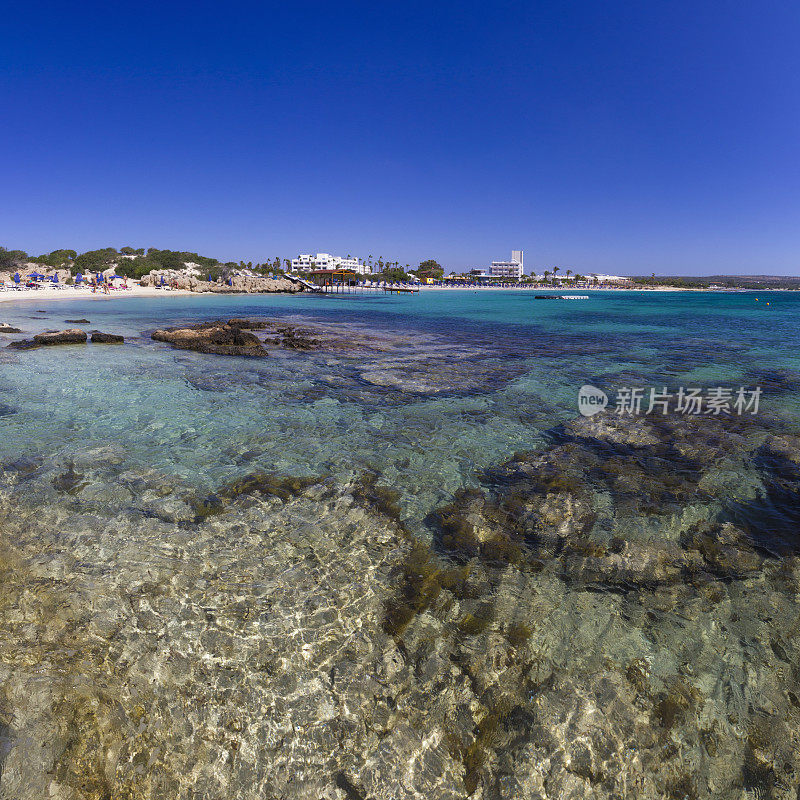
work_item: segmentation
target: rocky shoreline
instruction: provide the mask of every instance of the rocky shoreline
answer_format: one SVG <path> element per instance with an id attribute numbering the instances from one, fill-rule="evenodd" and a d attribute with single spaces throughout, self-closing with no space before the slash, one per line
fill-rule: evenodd
<path id="1" fill-rule="evenodd" d="M 143 277 L 140 282 L 142 286 L 156 287 L 165 285 L 176 289 L 202 293 L 230 294 L 253 293 L 288 293 L 293 294 L 304 290 L 302 284 L 285 277 L 272 278 L 260 276 L 232 275 L 227 282 L 207 281 L 188 271 L 165 270 L 151 272 Z"/>

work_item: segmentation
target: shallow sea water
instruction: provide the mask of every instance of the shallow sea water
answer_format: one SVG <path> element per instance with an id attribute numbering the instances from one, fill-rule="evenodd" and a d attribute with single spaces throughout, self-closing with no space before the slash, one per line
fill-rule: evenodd
<path id="1" fill-rule="evenodd" d="M 428 292 L 406 297 L 208 297 L 65 301 L 0 308 L 0 318 L 30 333 L 72 327 L 65 319 L 89 318 L 92 328 L 127 335 L 122 346 L 64 346 L 21 352 L 0 349 L 0 522 L 3 593 L 0 599 L 0 788 L 6 797 L 296 797 L 300 798 L 795 797 L 800 780 L 800 625 L 797 500 L 800 489 L 800 355 L 800 298 L 791 293 L 591 293 L 588 301 L 538 302 L 527 292 Z M 577 389 L 588 382 L 613 394 L 623 386 L 763 386 L 760 412 L 740 418 L 577 418 Z M 273 348 L 265 360 L 222 357 L 170 349 L 147 335 L 158 326 L 257 315 L 327 332 L 353 345 L 305 352 Z"/>

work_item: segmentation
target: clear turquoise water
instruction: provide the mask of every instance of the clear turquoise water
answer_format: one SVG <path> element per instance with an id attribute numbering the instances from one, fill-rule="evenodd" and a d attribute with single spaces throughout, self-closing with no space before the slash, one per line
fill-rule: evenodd
<path id="1" fill-rule="evenodd" d="M 212 486 L 255 467 L 286 474 L 328 474 L 344 478 L 369 468 L 401 491 L 407 517 L 418 520 L 462 485 L 472 485 L 476 472 L 519 452 L 539 446 L 543 432 L 576 414 L 576 391 L 584 383 L 596 384 L 611 393 L 620 386 L 756 385 L 767 375 L 780 383 L 762 399 L 763 411 L 792 418 L 800 407 L 800 357 L 793 346 L 800 330 L 800 296 L 792 293 L 717 293 L 591 292 L 589 301 L 536 302 L 530 292 L 425 291 L 413 296 L 211 296 L 62 301 L 0 307 L 0 318 L 29 332 L 70 327 L 63 320 L 88 317 L 93 328 L 126 334 L 127 345 L 54 348 L 12 355 L 4 351 L 0 379 L 0 401 L 16 413 L 5 415 L 0 460 L 24 454 L 48 457 L 115 441 L 133 466 L 151 466 L 195 484 Z M 400 378 L 408 366 L 382 354 L 279 353 L 263 361 L 221 358 L 171 350 L 146 338 L 147 330 L 180 322 L 252 315 L 283 317 L 402 340 L 401 348 L 433 375 L 459 351 L 468 359 L 462 382 L 456 371 L 434 395 L 366 384 L 362 375 L 378 369 Z M 488 368 L 475 376 L 469 366 L 478 363 Z"/>
<path id="2" fill-rule="evenodd" d="M 172 297 L 0 305 L 0 318 L 30 333 L 73 326 L 64 320 L 86 317 L 90 328 L 125 334 L 127 343 L 0 352 L 0 797 L 105 800 L 113 798 L 380 799 L 667 798 L 794 798 L 800 778 L 800 567 L 797 500 L 800 495 L 799 294 L 593 292 L 587 301 L 542 302 L 526 292 L 429 291 L 412 296 Z M 761 410 L 750 420 L 577 420 L 577 389 L 588 382 L 614 395 L 621 387 L 763 387 Z M 157 326 L 260 315 L 333 333 L 355 347 L 303 352 L 273 348 L 265 359 L 240 359 L 173 350 L 148 336 Z M 257 472 L 326 478 L 293 496 L 223 487 Z"/>

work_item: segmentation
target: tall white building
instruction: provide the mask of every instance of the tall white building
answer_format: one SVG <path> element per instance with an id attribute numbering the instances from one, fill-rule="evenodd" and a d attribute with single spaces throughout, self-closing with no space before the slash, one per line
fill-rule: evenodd
<path id="1" fill-rule="evenodd" d="M 348 269 L 358 274 L 369 274 L 371 270 L 368 265 L 362 263 L 356 258 L 339 257 L 324 253 L 317 253 L 316 255 L 308 254 L 302 254 L 292 260 L 292 271 L 310 271 L 318 269 Z"/>
<path id="2" fill-rule="evenodd" d="M 490 277 L 518 280 L 522 278 L 524 274 L 523 257 L 523 250 L 512 250 L 510 261 L 492 261 L 489 272 Z"/>

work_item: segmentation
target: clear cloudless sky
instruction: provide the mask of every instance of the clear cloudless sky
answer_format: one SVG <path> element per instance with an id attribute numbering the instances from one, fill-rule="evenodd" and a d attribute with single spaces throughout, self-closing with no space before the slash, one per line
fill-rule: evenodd
<path id="1" fill-rule="evenodd" d="M 557 265 L 578 271 L 629 274 L 800 274 L 800 5 L 796 1 L 684 0 L 622 0 L 331 2 L 41 2 L 7 3 L 0 28 L 0 244 L 38 254 L 63 246 L 81 251 L 110 245 L 193 250 L 225 260 L 259 261 L 318 250 L 415 264 L 429 257 L 456 271 L 525 250 L 527 272 Z"/>

